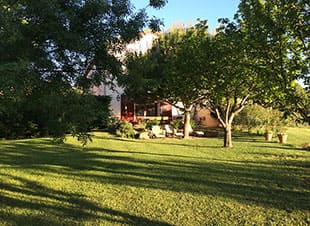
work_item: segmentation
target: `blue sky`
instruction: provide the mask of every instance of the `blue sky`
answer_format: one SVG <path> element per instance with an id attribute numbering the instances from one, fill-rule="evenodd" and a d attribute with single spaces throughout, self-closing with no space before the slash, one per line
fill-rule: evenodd
<path id="1" fill-rule="evenodd" d="M 196 24 L 197 18 L 205 19 L 208 20 L 208 23 L 211 30 L 215 29 L 218 24 L 217 19 L 220 18 L 228 18 L 232 19 L 234 15 L 237 10 L 240 0 L 168 0 L 167 5 L 163 8 L 159 10 L 148 9 L 147 11 L 150 16 L 155 16 L 159 18 L 164 20 L 165 26 L 167 28 L 176 23 L 180 24 L 181 23 L 187 24 L 191 22 Z M 132 2 L 136 7 L 137 9 L 144 8 L 148 4 L 149 0 L 132 0 Z"/>

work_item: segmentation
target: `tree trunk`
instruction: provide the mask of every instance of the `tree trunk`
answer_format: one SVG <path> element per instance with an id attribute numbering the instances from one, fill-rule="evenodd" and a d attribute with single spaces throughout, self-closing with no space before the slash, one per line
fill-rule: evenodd
<path id="1" fill-rule="evenodd" d="M 189 138 L 190 128 L 190 111 L 186 110 L 184 116 L 184 139 L 188 139 Z"/>
<path id="2" fill-rule="evenodd" d="M 226 124 L 224 128 L 224 147 L 229 147 L 229 148 L 233 147 L 232 142 L 231 124 Z"/>

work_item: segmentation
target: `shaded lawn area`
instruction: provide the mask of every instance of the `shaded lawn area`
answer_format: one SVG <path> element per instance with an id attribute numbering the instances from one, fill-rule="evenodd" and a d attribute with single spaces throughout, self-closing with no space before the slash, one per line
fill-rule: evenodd
<path id="1" fill-rule="evenodd" d="M 93 142 L 83 148 L 70 137 L 64 145 L 52 144 L 49 139 L 38 139 L 11 141 L 0 141 L 0 225 L 310 225 L 310 152 L 298 149 L 296 145 L 310 141 L 309 129 L 292 130 L 290 145 L 281 145 L 276 142 L 266 143 L 262 137 L 241 135 L 234 138 L 234 146 L 233 150 L 221 148 L 223 139 L 211 138 L 197 138 L 189 140 L 169 139 L 158 139 L 146 141 L 136 140 L 123 140 L 104 133 L 95 133 Z M 294 135 L 297 130 L 302 136 Z"/>

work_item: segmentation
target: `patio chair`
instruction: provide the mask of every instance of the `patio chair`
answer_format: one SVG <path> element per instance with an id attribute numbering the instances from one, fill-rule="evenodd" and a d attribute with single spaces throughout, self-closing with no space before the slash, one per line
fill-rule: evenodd
<path id="1" fill-rule="evenodd" d="M 166 135 L 169 136 L 174 137 L 172 136 L 179 137 L 183 137 L 183 133 L 181 132 L 177 132 L 176 129 L 172 128 L 169 124 L 167 124 L 164 126 L 165 132 L 166 130 Z"/>
<path id="2" fill-rule="evenodd" d="M 200 137 L 205 135 L 203 131 L 193 130 L 192 126 L 190 125 L 189 133 L 194 136 L 199 136 Z"/>
<path id="3" fill-rule="evenodd" d="M 160 126 L 156 125 L 152 126 L 152 131 L 151 129 L 152 137 L 155 138 L 165 138 L 166 136 L 166 131 L 161 129 Z"/>

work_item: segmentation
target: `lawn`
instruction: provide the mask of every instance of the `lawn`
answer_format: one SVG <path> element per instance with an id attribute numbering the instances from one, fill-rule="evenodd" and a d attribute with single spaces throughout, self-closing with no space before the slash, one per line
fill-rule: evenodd
<path id="1" fill-rule="evenodd" d="M 268 143 L 258 136 L 240 134 L 234 138 L 234 149 L 222 149 L 222 139 L 214 138 L 196 138 L 184 141 L 180 139 L 128 140 L 120 139 L 105 133 L 94 133 L 94 140 L 84 148 L 71 138 L 61 145 L 54 144 L 48 139 L 35 139 L 12 141 L 0 141 L 0 225 L 151 225 L 310 225 L 310 152 L 299 148 L 302 143 L 310 142 L 310 129 L 291 129 L 289 132 L 288 145 L 280 145 L 276 141 Z"/>

